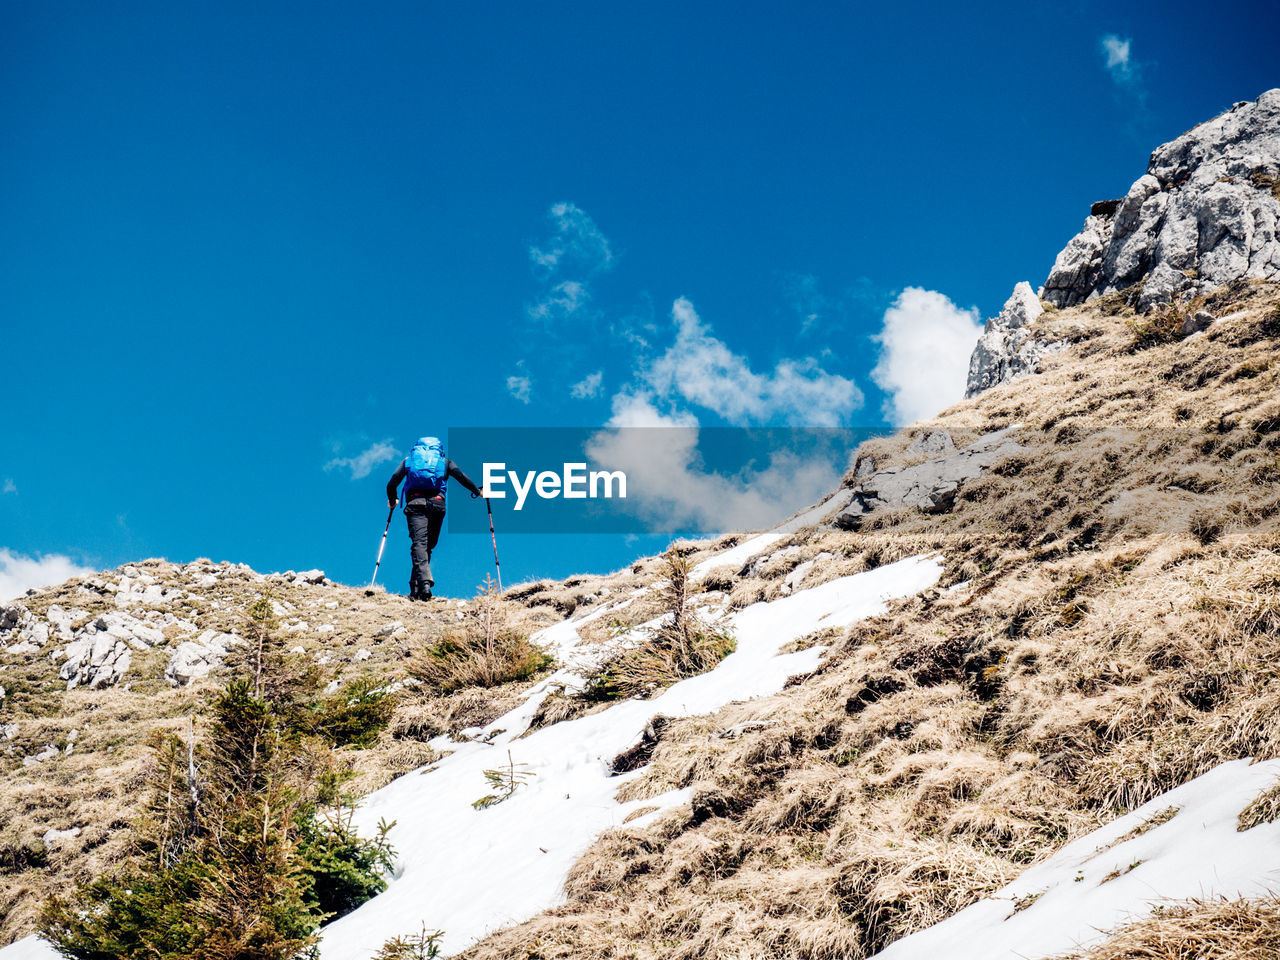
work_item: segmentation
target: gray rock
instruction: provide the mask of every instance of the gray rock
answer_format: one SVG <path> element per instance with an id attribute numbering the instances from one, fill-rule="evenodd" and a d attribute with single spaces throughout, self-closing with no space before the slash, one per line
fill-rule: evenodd
<path id="1" fill-rule="evenodd" d="M 874 475 L 878 468 L 878 458 L 868 454 L 859 453 L 856 458 L 853 472 L 855 480 L 862 480 Z"/>
<path id="2" fill-rule="evenodd" d="M 105 631 L 84 632 L 78 639 L 69 644 L 64 651 L 66 659 L 59 671 L 60 678 L 66 681 L 68 691 L 84 684 L 93 689 L 117 684 L 127 671 L 131 661 L 131 653 L 128 644 Z"/>
<path id="3" fill-rule="evenodd" d="M 857 529 L 866 515 L 883 507 L 912 507 L 931 512 L 943 512 L 952 508 L 961 484 L 978 476 L 995 462 L 1024 448 L 1007 436 L 1015 428 L 1011 427 L 984 436 L 967 448 L 911 466 L 894 466 L 877 473 L 855 488 L 849 506 L 834 518 L 834 524 L 842 529 Z"/>
<path id="4" fill-rule="evenodd" d="M 1017 284 L 999 314 L 986 322 L 983 333 L 971 356 L 966 392 L 966 397 L 971 397 L 993 386 L 1011 381 L 1036 371 L 1042 356 L 1064 349 L 1064 343 L 1035 339 L 1028 328 L 1044 311 L 1042 303 L 1026 281 Z"/>
<path id="5" fill-rule="evenodd" d="M 60 752 L 55 745 L 49 743 L 46 748 L 36 755 L 24 757 L 23 762 L 24 767 L 27 767 L 46 762 L 59 756 Z"/>
<path id="6" fill-rule="evenodd" d="M 1044 299 L 1058 306 L 1070 306 L 1144 282 L 1135 306 L 1142 312 L 1182 295 L 1210 289 L 1240 277 L 1280 281 L 1280 202 L 1274 185 L 1280 181 L 1280 89 L 1272 89 L 1253 102 L 1243 102 L 1153 151 L 1146 173 L 1136 181 L 1111 215 L 1098 204 L 1079 233 L 1059 255 L 1044 286 Z"/>
<path id="7" fill-rule="evenodd" d="M 65 611 L 61 606 L 55 604 L 49 607 L 46 613 L 46 617 L 57 638 L 65 641 L 73 639 L 74 633 L 72 625 L 74 617 L 73 613 Z"/>
<path id="8" fill-rule="evenodd" d="M 174 686 L 181 685 L 206 676 L 223 662 L 231 647 L 244 643 L 241 639 L 232 634 L 207 630 L 194 640 L 183 642 L 175 649 L 165 670 L 165 675 Z"/>
<path id="9" fill-rule="evenodd" d="M 905 451 L 907 455 L 929 454 L 934 455 L 950 453 L 955 450 L 954 442 L 950 434 L 945 430 L 934 430 L 916 436 Z"/>
<path id="10" fill-rule="evenodd" d="M 1216 320 L 1214 316 L 1205 311 L 1201 310 L 1186 318 L 1183 323 L 1181 329 L 1181 334 L 1184 338 L 1193 334 L 1209 328 Z"/>
<path id="11" fill-rule="evenodd" d="M 12 632 L 16 630 L 25 623 L 30 622 L 31 615 L 25 606 L 18 604 L 11 605 L 0 608 L 0 635 Z"/>
<path id="12" fill-rule="evenodd" d="M 325 583 L 326 579 L 324 571 L 317 569 L 295 573 L 292 578 L 292 582 L 296 584 L 300 583 L 313 584 L 321 584 Z"/>

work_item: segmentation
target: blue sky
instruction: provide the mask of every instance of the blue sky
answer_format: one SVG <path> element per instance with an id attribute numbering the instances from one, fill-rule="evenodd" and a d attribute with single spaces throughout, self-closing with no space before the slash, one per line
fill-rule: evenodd
<path id="1" fill-rule="evenodd" d="M 59 556 L 96 568 L 148 556 L 240 560 L 262 570 L 319 567 L 353 584 L 367 577 L 386 512 L 380 491 L 394 463 L 382 456 L 450 426 L 597 425 L 641 412 L 666 422 L 887 424 L 940 406 L 977 328 L 1024 278 L 1038 285 L 1095 200 L 1122 195 L 1157 144 L 1272 85 L 1280 17 L 1270 4 L 1218 4 L 1209 30 L 1200 4 L 798 4 L 80 3 L 0 3 L 0 314 L 6 383 L 0 438 L 0 588 L 25 559 Z M 502 542 L 506 579 L 614 568 L 658 544 L 615 537 L 525 536 Z M 437 554 L 439 591 L 465 595 L 492 562 L 487 537 L 454 535 Z M 384 570 L 397 590 L 407 574 L 404 525 L 397 517 Z M 921 376 L 910 345 L 934 343 L 939 376 Z"/>

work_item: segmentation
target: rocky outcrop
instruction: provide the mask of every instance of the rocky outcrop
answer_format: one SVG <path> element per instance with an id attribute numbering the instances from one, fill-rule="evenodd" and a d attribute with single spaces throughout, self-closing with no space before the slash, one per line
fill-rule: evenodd
<path id="1" fill-rule="evenodd" d="M 1027 282 L 1019 282 L 997 316 L 987 321 L 983 333 L 971 357 L 965 397 L 971 397 L 984 390 L 1036 371 L 1042 356 L 1062 350 L 1064 343 L 1033 338 L 1030 326 L 1045 310 L 1040 300 Z"/>
<path id="2" fill-rule="evenodd" d="M 857 530 L 867 514 L 885 507 L 913 507 L 932 512 L 943 512 L 950 509 L 961 485 L 966 481 L 978 476 L 996 461 L 1024 449 L 1008 436 L 1014 428 L 1010 427 L 984 436 L 967 448 L 909 466 L 893 466 L 878 472 L 864 480 L 855 487 L 850 505 L 833 519 L 837 527 L 848 530 Z"/>
<path id="3" fill-rule="evenodd" d="M 65 651 L 66 659 L 59 671 L 60 678 L 66 681 L 68 691 L 84 684 L 92 689 L 115 684 L 122 678 L 130 666 L 132 654 L 127 644 L 105 632 L 98 632 L 83 636 L 69 644 Z"/>
<path id="4" fill-rule="evenodd" d="M 125 613 L 111 612 L 95 617 L 75 633 L 63 652 L 65 659 L 58 674 L 70 690 L 85 684 L 91 689 L 115 684 L 123 678 L 131 663 L 131 650 L 143 651 L 165 643 L 165 635 L 161 630 Z M 49 611 L 50 621 L 56 616 L 58 629 L 70 629 L 71 617 L 55 607 Z"/>
<path id="5" fill-rule="evenodd" d="M 166 667 L 165 676 L 174 685 L 186 684 L 206 676 L 222 663 L 231 647 L 243 643 L 241 639 L 232 634 L 206 630 L 197 639 L 179 644 Z"/>
<path id="6" fill-rule="evenodd" d="M 1244 102 L 1153 151 L 1146 174 L 1136 181 L 1123 199 L 1095 204 L 1081 232 L 1059 254 L 1042 291 L 1045 300 L 1063 308 L 1143 283 L 1134 300 L 1140 311 L 1244 277 L 1280 281 L 1280 88 L 1266 92 L 1254 102 Z"/>

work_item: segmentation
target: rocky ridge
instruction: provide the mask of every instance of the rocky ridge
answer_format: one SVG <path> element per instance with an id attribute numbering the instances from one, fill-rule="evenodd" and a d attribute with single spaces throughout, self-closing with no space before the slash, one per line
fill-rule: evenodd
<path id="1" fill-rule="evenodd" d="M 971 357 L 966 397 L 1037 371 L 1041 359 L 1064 345 L 1037 336 L 1032 326 L 1044 309 L 1041 299 L 1051 307 L 1066 308 L 1123 291 L 1140 313 L 1196 298 L 1237 279 L 1280 281 L 1280 89 L 1272 89 L 1251 102 L 1244 101 L 1153 151 L 1145 174 L 1135 181 L 1123 198 L 1095 202 L 1082 227 L 1059 254 L 1037 298 L 1027 283 L 1019 283 L 998 316 L 990 319 Z M 1203 328 L 1214 318 L 1205 314 L 1189 332 Z"/>
<path id="2" fill-rule="evenodd" d="M 232 632 L 202 628 L 192 621 L 201 605 L 215 612 L 222 606 L 218 599 L 202 602 L 190 592 L 208 590 L 228 581 L 240 580 L 268 587 L 274 584 L 322 585 L 328 582 L 321 570 L 262 575 L 241 564 L 198 561 L 180 566 L 153 560 L 143 568 L 130 564 L 114 572 L 76 582 L 70 596 L 78 604 L 51 603 L 39 612 L 18 601 L 0 609 L 0 649 L 9 654 L 46 657 L 59 666 L 59 676 L 69 691 L 81 686 L 93 689 L 114 686 L 126 678 L 135 654 L 158 650 L 167 658 L 164 675 L 174 687 L 204 676 L 221 664 L 229 649 L 243 641 Z M 176 615 L 173 610 L 185 608 L 185 616 Z"/>

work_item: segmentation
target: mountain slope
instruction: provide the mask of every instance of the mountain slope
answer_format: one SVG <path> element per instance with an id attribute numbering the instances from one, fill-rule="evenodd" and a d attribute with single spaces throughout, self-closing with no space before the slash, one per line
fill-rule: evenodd
<path id="1" fill-rule="evenodd" d="M 237 628 L 237 611 L 270 589 L 303 652 L 347 684 L 364 672 L 402 690 L 396 715 L 373 748 L 345 751 L 370 790 L 363 822 L 394 812 L 403 862 L 387 891 L 327 931 L 326 957 L 372 957 L 386 937 L 442 927 L 450 949 L 472 958 L 927 957 L 957 937 L 993 956 L 1044 956 L 1082 946 L 1108 958 L 1160 937 L 1164 920 L 1181 938 L 1216 916 L 1243 946 L 1275 934 L 1276 902 L 1262 897 L 1278 845 L 1280 742 L 1280 284 L 1239 267 L 1143 297 L 1169 246 L 1158 241 L 1131 285 L 1112 290 L 1097 278 L 1066 307 L 1019 289 L 974 395 L 931 420 L 861 447 L 840 492 L 778 530 L 681 545 L 703 589 L 695 605 L 733 620 L 741 648 L 705 674 L 603 705 L 574 697 L 610 657 L 644 643 L 658 617 L 662 563 L 651 557 L 616 575 L 511 587 L 501 602 L 506 616 L 525 620 L 559 662 L 553 675 L 439 696 L 409 684 L 407 652 L 468 614 L 450 601 L 421 607 L 295 576 L 260 577 L 245 568 L 151 563 L 37 595 L 7 615 L 0 678 L 7 743 L 1 933 L 12 939 L 29 931 L 37 897 L 104 869 L 121 850 L 147 725 L 183 729 L 201 685 L 219 682 L 218 670 L 183 683 Z M 1231 130 L 1253 130 L 1238 155 L 1268 165 L 1280 92 L 1271 91 L 1247 114 L 1241 107 L 1174 142 L 1187 179 L 1157 183 L 1166 215 L 1223 192 L 1209 171 L 1242 142 Z M 1198 817 L 1222 849 L 1244 849 L 1226 883 L 1211 857 L 1172 859 Z M 470 809 L 506 752 L 535 775 L 490 810 Z M 1271 189 L 1249 180 L 1250 245 L 1266 235 Z M 1153 913 L 1153 904 L 1192 890 L 1234 898 Z M 890 579 L 862 598 L 898 597 L 885 607 L 848 600 L 878 578 Z M 1141 922 L 1108 941 L 1122 909 Z M 1194 255 L 1215 256 L 1231 229 Z M 1087 851 L 1116 841 L 1102 860 Z"/>

